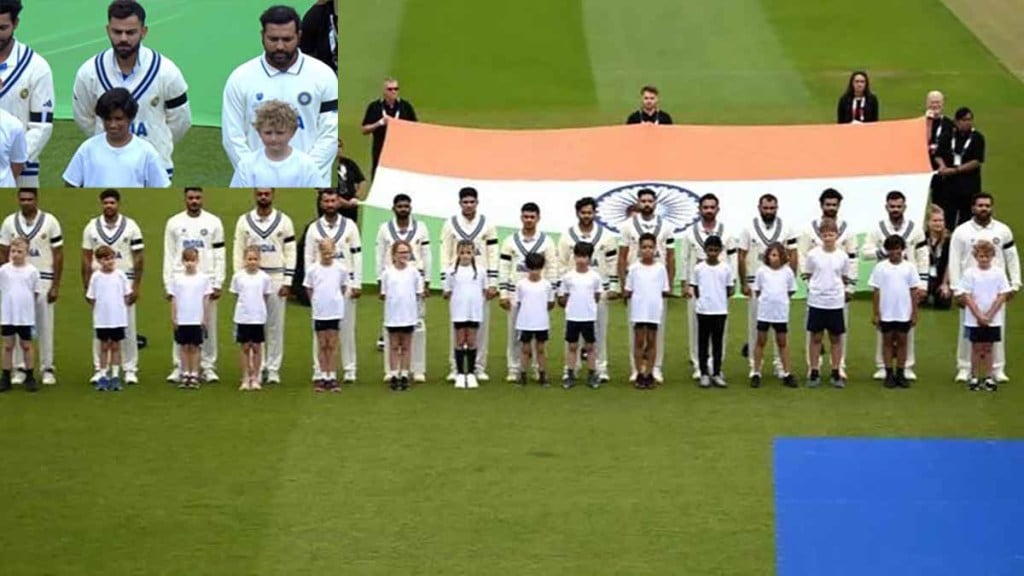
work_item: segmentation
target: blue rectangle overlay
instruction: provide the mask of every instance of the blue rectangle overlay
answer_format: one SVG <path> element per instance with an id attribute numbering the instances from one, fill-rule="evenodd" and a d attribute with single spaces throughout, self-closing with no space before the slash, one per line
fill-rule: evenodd
<path id="1" fill-rule="evenodd" d="M 1024 441 L 836 439 L 805 439 L 785 438 L 774 441 L 777 576 L 914 576 L 955 576 L 1024 575 Z"/>

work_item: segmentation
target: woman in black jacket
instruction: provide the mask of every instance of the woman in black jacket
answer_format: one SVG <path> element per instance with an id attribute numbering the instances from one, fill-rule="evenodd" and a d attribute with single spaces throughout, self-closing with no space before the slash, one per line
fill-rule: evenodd
<path id="1" fill-rule="evenodd" d="M 952 301 L 952 291 L 949 283 L 948 272 L 950 240 L 951 235 L 946 226 L 944 209 L 938 205 L 932 204 L 929 211 L 928 225 L 926 231 L 926 240 L 929 251 L 929 275 L 927 293 L 924 303 L 938 309 L 950 309 Z"/>
<path id="2" fill-rule="evenodd" d="M 851 74 L 846 90 L 839 100 L 837 108 L 837 124 L 878 122 L 879 118 L 879 105 L 877 97 L 871 92 L 869 79 L 867 73 L 863 71 L 855 71 Z"/>

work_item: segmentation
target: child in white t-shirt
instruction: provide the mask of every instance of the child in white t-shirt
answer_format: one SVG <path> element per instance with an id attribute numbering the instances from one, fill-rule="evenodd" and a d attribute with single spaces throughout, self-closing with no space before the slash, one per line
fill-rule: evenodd
<path id="1" fill-rule="evenodd" d="M 25 366 L 22 370 L 25 389 L 30 392 L 38 391 L 38 386 L 33 371 L 33 357 L 32 342 L 35 324 L 35 299 L 40 279 L 39 271 L 27 261 L 29 244 L 24 238 L 18 237 L 10 241 L 9 252 L 10 261 L 0 266 L 0 333 L 3 343 L 3 370 L 0 376 L 0 392 L 10 391 L 12 384 L 11 376 L 13 352 L 17 340 L 19 340 Z"/>
<path id="2" fill-rule="evenodd" d="M 259 268 L 262 255 L 259 245 L 248 245 L 243 252 L 244 269 L 236 271 L 231 281 L 230 292 L 236 295 L 236 304 L 234 313 L 235 339 L 240 346 L 241 379 L 240 390 L 261 390 L 262 350 L 265 339 L 265 327 L 267 319 L 267 301 L 270 294 L 274 293 L 273 283 L 269 275 Z"/>
<path id="3" fill-rule="evenodd" d="M 889 388 L 908 388 L 909 382 L 905 376 L 905 372 L 911 327 L 916 325 L 918 300 L 915 292 L 920 284 L 920 278 L 915 266 L 904 258 L 906 243 L 901 235 L 891 235 L 884 240 L 883 247 L 889 257 L 875 265 L 868 283 L 873 289 L 873 323 L 882 334 L 882 356 L 885 369 L 884 387 Z"/>
<path id="4" fill-rule="evenodd" d="M 1005 270 L 992 265 L 996 249 L 995 245 L 988 241 L 979 241 L 974 244 L 972 252 L 976 265 L 965 271 L 955 292 L 961 302 L 965 307 L 965 326 L 971 345 L 971 367 L 972 375 L 969 381 L 969 389 L 973 391 L 980 389 L 994 391 L 998 388 L 993 376 L 993 343 L 1001 341 L 1005 312 L 1005 305 L 1012 291 Z"/>
<path id="5" fill-rule="evenodd" d="M 86 298 L 92 307 L 95 337 L 100 343 L 99 369 L 101 376 L 95 383 L 95 389 L 99 391 L 121 391 L 120 371 L 121 365 L 121 343 L 125 339 L 128 322 L 128 300 L 132 290 L 132 284 L 123 271 L 116 269 L 116 253 L 110 246 L 102 245 L 95 250 L 94 256 L 100 265 L 100 270 L 91 275 L 86 294 Z"/>
<path id="6" fill-rule="evenodd" d="M 336 392 L 340 391 L 337 379 L 337 370 L 339 346 L 339 328 L 345 313 L 345 296 L 350 273 L 335 258 L 335 243 L 327 238 L 320 241 L 318 245 L 320 260 L 305 272 L 304 284 L 311 306 L 318 351 L 317 355 L 318 369 L 314 377 L 314 391 L 319 392 L 327 391 Z"/>
<path id="7" fill-rule="evenodd" d="M 835 219 L 823 218 L 819 224 L 819 236 L 823 244 L 810 250 L 803 262 L 803 276 L 807 283 L 808 295 L 807 330 L 810 334 L 808 359 L 810 372 L 808 386 L 814 388 L 821 384 L 820 372 L 821 356 L 824 334 L 829 336 L 831 379 L 832 385 L 837 388 L 845 388 L 845 381 L 840 370 L 842 355 L 842 340 L 846 331 L 844 308 L 848 298 L 847 287 L 852 281 L 852 265 L 849 256 L 837 248 L 838 228 Z"/>
<path id="8" fill-rule="evenodd" d="M 242 158 L 239 162 L 229 187 L 245 187 L 321 188 L 330 186 L 330 181 L 322 180 L 320 169 L 311 156 L 292 147 L 289 143 L 298 129 L 298 112 L 289 104 L 279 100 L 271 100 L 257 107 L 255 120 L 253 124 L 263 144 L 262 149 Z"/>
<path id="9" fill-rule="evenodd" d="M 689 287 L 685 287 L 689 292 L 690 298 L 695 300 L 698 334 L 698 361 L 700 373 L 699 386 L 707 389 L 712 386 L 724 388 L 727 384 L 722 373 L 723 349 L 724 332 L 728 315 L 728 303 L 735 290 L 735 278 L 729 265 L 719 259 L 725 245 L 720 237 L 711 235 L 704 242 L 705 260 L 695 265 Z M 711 359 L 711 369 L 709 375 L 709 347 Z"/>
<path id="10" fill-rule="evenodd" d="M 535 354 L 539 382 L 542 387 L 550 386 L 547 374 L 546 343 L 549 339 L 550 323 L 550 310 L 555 306 L 555 294 L 551 283 L 542 277 L 542 272 L 545 265 L 545 258 L 542 253 L 529 253 L 523 261 L 529 274 L 516 284 L 516 305 L 518 309 L 515 326 L 521 346 L 521 361 L 517 384 L 524 387 L 527 382 L 527 369 L 532 363 L 531 359 Z"/>
<path id="11" fill-rule="evenodd" d="M 412 249 L 411 244 L 404 240 L 396 240 L 391 247 L 392 266 L 384 268 L 381 278 L 381 290 L 380 297 L 384 302 L 384 325 L 389 338 L 388 361 L 390 388 L 397 391 L 408 390 L 410 373 L 412 335 L 419 320 L 419 302 L 424 292 L 424 279 L 418 268 L 409 265 Z"/>
<path id="12" fill-rule="evenodd" d="M 212 288 L 210 276 L 198 272 L 198 263 L 199 255 L 197 249 L 189 247 L 182 250 L 183 273 L 175 274 L 167 288 L 171 304 L 171 318 L 174 329 L 174 342 L 181 347 L 182 378 L 178 388 L 191 389 L 199 389 L 199 376 L 200 348 L 205 338 L 207 323 L 207 311 Z"/>
<path id="13" fill-rule="evenodd" d="M 761 368 L 769 330 L 774 330 L 777 353 L 782 370 L 783 383 L 788 387 L 797 387 L 797 381 L 790 369 L 790 362 L 788 350 L 788 323 L 791 299 L 796 290 L 796 279 L 788 260 L 788 253 L 783 244 L 776 242 L 767 246 L 763 257 L 765 266 L 759 267 L 754 280 L 753 288 L 757 302 L 756 328 L 757 338 L 753 353 L 753 373 L 750 379 L 751 387 L 758 388 L 762 382 Z"/>
<path id="14" fill-rule="evenodd" d="M 629 318 L 634 334 L 634 344 L 633 349 L 634 363 L 638 372 L 635 384 L 636 389 L 646 389 L 655 388 L 656 384 L 653 374 L 657 353 L 657 336 L 665 306 L 664 299 L 670 295 L 670 289 L 667 270 L 664 264 L 655 260 L 658 239 L 654 234 L 644 233 L 638 237 L 639 259 L 630 266 L 627 272 L 623 295 L 629 306 Z"/>
<path id="15" fill-rule="evenodd" d="M 449 300 L 449 313 L 455 336 L 455 347 L 454 354 L 456 369 L 455 388 L 477 388 L 479 384 L 473 370 L 476 365 L 476 344 L 477 332 L 483 319 L 486 288 L 486 275 L 476 269 L 475 246 L 472 240 L 460 240 L 456 246 L 457 262 L 453 270 L 446 275 L 443 290 L 443 298 Z"/>
<path id="16" fill-rule="evenodd" d="M 563 388 L 570 389 L 575 385 L 576 377 L 575 373 L 580 339 L 584 342 L 583 351 L 586 356 L 588 370 L 587 385 L 591 388 L 597 388 L 601 385 L 596 365 L 597 359 L 594 349 L 596 338 L 596 325 L 599 301 L 603 292 L 603 281 L 600 275 L 589 266 L 594 250 L 593 244 L 586 242 L 577 242 L 573 248 L 573 255 L 575 268 L 563 277 L 559 290 L 558 302 L 565 310 L 566 325 L 565 340 L 568 346 L 563 379 Z"/>

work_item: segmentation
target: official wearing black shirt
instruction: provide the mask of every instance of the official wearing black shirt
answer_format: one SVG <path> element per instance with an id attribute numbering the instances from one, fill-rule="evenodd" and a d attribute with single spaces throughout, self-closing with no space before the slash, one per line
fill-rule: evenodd
<path id="1" fill-rule="evenodd" d="M 387 122 L 390 118 L 394 118 L 411 121 L 417 121 L 417 117 L 413 106 L 407 101 L 399 98 L 399 86 L 398 81 L 390 78 L 384 81 L 383 97 L 370 103 L 367 107 L 362 124 L 362 134 L 372 134 L 372 164 L 371 175 L 375 174 L 386 137 L 387 127 Z"/>
<path id="2" fill-rule="evenodd" d="M 871 92 L 869 79 L 865 71 L 856 71 L 851 74 L 846 91 L 840 98 L 837 107 L 837 124 L 878 122 L 879 118 L 879 103 L 877 97 Z"/>
<path id="3" fill-rule="evenodd" d="M 656 87 L 648 85 L 641 88 L 642 104 L 641 108 L 632 113 L 627 119 L 626 124 L 662 124 L 669 125 L 673 124 L 672 118 L 668 113 L 661 111 L 658 106 L 659 102 L 659 92 Z"/>
<path id="4" fill-rule="evenodd" d="M 938 309 L 949 309 L 952 304 L 952 294 L 947 273 L 949 262 L 949 254 L 951 234 L 946 228 L 944 210 L 940 207 L 933 204 L 929 212 L 929 218 L 926 230 L 926 241 L 929 251 L 929 276 L 926 297 L 923 304 L 932 306 Z"/>
<path id="5" fill-rule="evenodd" d="M 343 216 L 358 223 L 358 209 L 360 189 L 365 181 L 364 175 L 357 163 L 350 158 L 344 156 L 340 142 L 339 143 L 338 184 L 338 190 L 341 197 L 345 202 L 339 213 Z"/>
<path id="6" fill-rule="evenodd" d="M 985 140 L 982 134 L 973 128 L 973 113 L 969 108 L 963 107 L 955 112 L 955 129 L 940 142 L 937 156 L 938 176 L 943 180 L 937 194 L 933 192 L 933 201 L 944 209 L 947 228 L 951 230 L 972 218 L 972 195 L 982 191 L 982 178 L 981 171 L 985 158 Z"/>
<path id="7" fill-rule="evenodd" d="M 303 53 L 311 56 L 325 63 L 337 73 L 338 67 L 338 29 L 337 0 L 319 0 L 304 14 L 302 21 L 302 33 L 300 41 L 300 48 Z"/>

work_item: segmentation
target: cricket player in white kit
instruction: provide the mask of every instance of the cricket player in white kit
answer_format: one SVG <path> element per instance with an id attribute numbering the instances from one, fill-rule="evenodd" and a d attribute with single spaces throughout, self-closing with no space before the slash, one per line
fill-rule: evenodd
<path id="1" fill-rule="evenodd" d="M 720 206 L 718 198 L 713 194 L 704 194 L 699 201 L 700 218 L 680 236 L 682 256 L 681 261 L 681 280 L 684 286 L 689 286 L 694 279 L 694 271 L 698 263 L 703 262 L 706 258 L 704 246 L 707 239 L 712 236 L 716 236 L 722 241 L 725 254 L 721 260 L 735 272 L 736 268 L 736 241 L 725 228 L 724 223 L 717 221 Z M 701 374 L 698 358 L 698 348 L 696 308 L 696 299 L 690 298 L 688 292 L 683 292 L 687 300 L 689 347 L 690 363 L 693 369 L 693 379 L 699 379 Z M 728 322 L 724 332 L 728 334 Z"/>
<path id="2" fill-rule="evenodd" d="M 958 288 L 963 274 L 968 269 L 976 265 L 972 250 L 975 243 L 984 240 L 992 243 L 996 248 L 994 257 L 991 264 L 992 268 L 1005 270 L 1009 279 L 1012 291 L 1009 297 L 1014 297 L 1020 290 L 1022 283 L 1019 257 L 1012 230 L 1004 223 L 993 218 L 994 199 L 991 194 L 982 192 L 974 195 L 972 202 L 972 219 L 958 226 L 954 231 L 951 239 L 948 271 L 950 286 Z M 957 347 L 957 371 L 955 379 L 958 382 L 967 382 L 970 372 L 970 344 L 962 331 L 964 310 L 961 310 L 961 317 L 958 330 Z M 1003 330 L 1003 341 L 995 343 L 993 370 L 997 382 L 1009 382 L 1006 372 L 1005 342 L 1007 330 Z"/>
<path id="3" fill-rule="evenodd" d="M 596 214 L 596 202 L 594 198 L 586 197 L 576 201 L 575 208 L 578 222 L 559 237 L 557 248 L 560 279 L 575 269 L 573 251 L 577 243 L 584 242 L 591 244 L 594 248 L 590 266 L 601 276 L 603 291 L 598 305 L 597 318 L 595 325 L 596 340 L 593 350 L 597 354 L 596 365 L 599 381 L 606 384 L 609 380 L 607 357 L 608 301 L 618 297 L 620 293 L 620 281 L 617 268 L 619 247 L 618 240 L 614 234 L 595 222 Z"/>
<path id="4" fill-rule="evenodd" d="M 676 270 L 675 231 L 671 222 L 655 214 L 657 199 L 655 192 L 647 187 L 636 192 L 637 213 L 621 224 L 620 229 L 618 261 L 618 276 L 624 284 L 628 269 L 640 259 L 639 237 L 647 232 L 656 236 L 656 246 L 655 261 L 663 263 L 667 271 L 670 290 L 675 280 Z M 656 382 L 663 383 L 664 336 L 666 329 L 658 329 L 657 334 L 657 351 L 652 376 Z M 634 356 L 630 353 L 630 382 L 636 382 L 637 372 Z M 634 330 L 628 330 L 629 350 L 633 349 Z M 662 326 L 666 326 L 667 304 L 663 309 Z"/>
<path id="5" fill-rule="evenodd" d="M 319 201 L 324 214 L 316 220 L 307 228 L 304 243 L 304 270 L 310 270 L 319 259 L 318 247 L 321 240 L 330 238 L 335 244 L 335 260 L 340 262 L 349 273 L 349 288 L 345 294 L 345 310 L 340 329 L 340 342 L 342 357 L 343 382 L 352 383 L 357 380 L 357 361 L 355 336 L 357 311 L 356 302 L 361 295 L 362 275 L 362 251 L 360 231 L 355 222 L 339 214 L 339 209 L 341 198 L 335 189 L 321 189 Z M 317 342 L 313 338 L 313 381 L 321 379 L 317 359 Z"/>
<path id="6" fill-rule="evenodd" d="M 27 161 L 17 181 L 17 186 L 38 188 L 39 184 L 39 157 L 51 136 L 53 127 L 54 91 L 51 67 L 44 58 L 14 38 L 23 4 L 18 0 L 8 0 L 0 4 L 0 108 L 8 112 L 20 121 L 24 128 L 27 148 Z"/>
<path id="7" fill-rule="evenodd" d="M 530 367 L 521 367 L 521 344 L 516 336 L 516 327 L 519 310 L 519 303 L 516 298 L 516 288 L 519 282 L 527 277 L 528 273 L 525 261 L 528 255 L 536 253 L 544 256 L 543 278 L 549 282 L 553 290 L 557 291 L 560 285 L 559 266 L 555 239 L 536 229 L 540 219 L 540 208 L 536 203 L 528 202 L 521 207 L 521 229 L 508 236 L 501 245 L 499 252 L 499 279 L 500 307 L 507 311 L 506 349 L 507 367 L 506 382 L 517 382 L 521 373 Z"/>
<path id="8" fill-rule="evenodd" d="M 843 197 L 838 191 L 829 187 L 820 194 L 819 201 L 822 217 L 835 219 L 838 230 L 838 236 L 836 244 L 839 250 L 846 253 L 851 262 L 851 284 L 847 286 L 848 296 L 855 288 L 858 277 L 858 241 L 855 232 L 850 229 L 846 221 L 838 218 L 838 214 Z M 822 245 L 819 230 L 819 219 L 814 219 L 807 227 L 800 236 L 798 246 L 801 274 L 803 273 L 803 264 L 807 255 L 811 249 Z M 846 351 L 850 333 L 849 306 L 849 297 L 844 308 L 844 316 L 847 332 L 842 339 L 842 348 L 841 363 L 839 370 L 842 379 L 847 380 L 846 361 Z M 805 350 L 809 354 L 809 345 L 811 338 L 807 336 Z M 820 367 L 810 367 L 815 369 Z"/>
<path id="9" fill-rule="evenodd" d="M 498 241 L 496 227 L 488 222 L 485 216 L 477 213 L 478 199 L 477 189 L 470 187 L 463 187 L 459 192 L 460 213 L 446 220 L 441 230 L 440 273 L 441 281 L 444 282 L 448 274 L 455 270 L 458 259 L 457 248 L 459 241 L 465 240 L 473 243 L 476 255 L 475 265 L 478 271 L 486 271 L 487 300 L 493 300 L 498 294 Z M 476 336 L 477 366 L 473 367 L 474 375 L 481 381 L 489 381 L 489 376 L 486 371 L 490 320 L 490 306 L 485 303 L 483 310 L 483 316 Z M 450 371 L 446 380 L 455 382 L 456 372 L 454 355 L 455 341 L 454 329 L 450 329 L 450 351 L 449 357 Z"/>
<path id="10" fill-rule="evenodd" d="M 280 372 L 283 360 L 285 313 L 296 264 L 296 237 L 292 219 L 281 211 L 274 208 L 274 188 L 256 188 L 254 192 L 255 208 L 239 217 L 235 226 L 233 246 L 233 271 L 244 270 L 244 251 L 249 246 L 258 246 L 261 252 L 260 268 L 270 276 L 274 292 L 267 297 L 266 344 L 263 348 L 264 356 L 262 380 L 266 383 L 275 384 L 280 383 Z"/>
<path id="11" fill-rule="evenodd" d="M 401 240 L 408 242 L 412 250 L 409 263 L 419 271 L 424 281 L 424 299 L 429 292 L 429 275 L 432 268 L 432 258 L 428 227 L 411 217 L 412 210 L 410 197 L 405 194 L 397 194 L 393 200 L 393 210 L 395 218 L 381 224 L 376 237 L 376 270 L 379 284 L 384 270 L 391 265 L 391 248 L 394 242 Z M 412 350 L 410 366 L 414 382 L 426 382 L 426 342 L 425 301 L 421 298 L 418 303 L 419 315 L 412 338 Z M 387 355 L 384 355 L 384 371 L 386 377 L 388 370 Z"/>
<path id="12" fill-rule="evenodd" d="M 216 372 L 217 350 L 217 304 L 226 275 L 224 229 L 220 218 L 203 209 L 203 189 L 198 187 L 186 187 L 184 194 L 186 210 L 171 217 L 166 224 L 164 238 L 163 281 L 165 295 L 175 275 L 185 271 L 181 256 L 184 248 L 195 248 L 199 254 L 198 271 L 210 278 L 212 290 L 207 311 L 207 333 L 201 349 L 201 360 L 202 376 L 205 382 L 215 382 L 220 379 Z M 171 349 L 174 368 L 167 381 L 178 382 L 181 377 L 180 347 L 176 346 Z"/>
<path id="13" fill-rule="evenodd" d="M 119 212 L 120 195 L 117 190 L 110 189 L 102 191 L 99 196 L 102 207 L 102 214 L 90 220 L 83 231 L 81 267 L 83 290 L 88 290 L 92 275 L 100 269 L 100 262 L 94 258 L 95 249 L 108 245 L 114 252 L 116 270 L 124 272 L 132 286 L 128 307 L 128 323 L 124 339 L 120 344 L 126 384 L 138 384 L 138 351 L 135 302 L 138 298 L 144 270 L 144 244 L 141 230 L 135 221 Z M 93 361 L 95 373 L 91 381 L 98 382 L 105 372 L 100 370 L 100 342 L 93 338 Z"/>
<path id="14" fill-rule="evenodd" d="M 106 29 L 112 46 L 83 63 L 76 75 L 73 94 L 74 121 L 88 137 L 103 133 L 103 125 L 95 110 L 97 101 L 105 92 L 118 87 L 127 89 L 138 104 L 138 112 L 129 129 L 132 134 L 150 143 L 159 153 L 170 179 L 173 175 L 173 146 L 184 137 L 191 125 L 192 120 L 187 95 L 188 87 L 181 72 L 171 60 L 153 50 L 141 45 L 149 29 L 145 25 L 146 13 L 143 7 L 133 0 L 116 0 L 108 7 L 108 24 Z"/>
<path id="15" fill-rule="evenodd" d="M 35 304 L 35 314 L 38 345 L 38 365 L 42 372 L 42 383 L 49 385 L 56 384 L 54 361 L 54 305 L 58 298 L 60 282 L 63 271 L 63 238 L 60 224 L 53 215 L 38 209 L 38 191 L 32 188 L 24 188 L 17 192 L 19 211 L 7 216 L 0 226 L 0 264 L 7 262 L 10 243 L 14 238 L 21 237 L 28 241 L 28 262 L 38 269 L 40 276 Z M 14 367 L 25 366 L 19 346 L 15 350 Z M 14 376 L 13 383 L 20 384 L 24 375 L 19 369 Z"/>
<path id="16" fill-rule="evenodd" d="M 750 362 L 750 377 L 761 368 L 754 366 L 753 349 L 757 341 L 757 323 L 758 301 L 754 294 L 753 285 L 758 270 L 763 264 L 763 259 L 769 245 L 776 243 L 782 244 L 788 254 L 788 262 L 795 276 L 799 272 L 797 251 L 798 237 L 795 229 L 788 226 L 778 215 L 778 198 L 771 194 L 765 194 L 760 197 L 758 205 L 759 215 L 752 220 L 750 225 L 741 230 L 737 243 L 737 266 L 743 294 L 747 299 L 748 314 L 747 323 L 747 339 L 743 349 Z M 781 369 L 781 363 L 776 356 L 775 361 L 777 374 Z"/>
<path id="17" fill-rule="evenodd" d="M 304 54 L 298 49 L 301 33 L 301 18 L 292 7 L 274 6 L 263 13 L 260 19 L 262 27 L 262 40 L 265 53 L 239 66 L 230 76 L 224 89 L 222 111 L 222 142 L 233 168 L 237 169 L 241 159 L 263 147 L 254 123 L 257 109 L 262 102 L 275 99 L 291 104 L 299 112 L 299 128 L 290 142 L 292 147 L 311 156 L 320 168 L 322 181 L 330 181 L 333 164 L 336 156 L 338 135 L 338 77 L 332 69 L 322 62 Z"/>
<path id="18" fill-rule="evenodd" d="M 930 262 L 928 246 L 925 235 L 925 227 L 905 217 L 906 205 L 905 195 L 898 191 L 890 191 L 886 197 L 887 219 L 880 220 L 865 236 L 865 241 L 861 249 L 861 258 L 871 261 L 883 261 L 889 258 L 884 249 L 884 242 L 889 236 L 896 235 L 901 236 L 905 242 L 904 259 L 914 265 L 919 275 L 918 298 L 923 297 L 927 291 Z M 915 364 L 915 328 L 911 327 L 907 340 L 907 353 L 904 376 L 909 381 L 917 380 L 913 368 Z M 876 347 L 875 358 L 876 370 L 873 375 L 874 380 L 884 380 L 886 375 L 883 356 L 881 331 L 876 331 Z"/>

